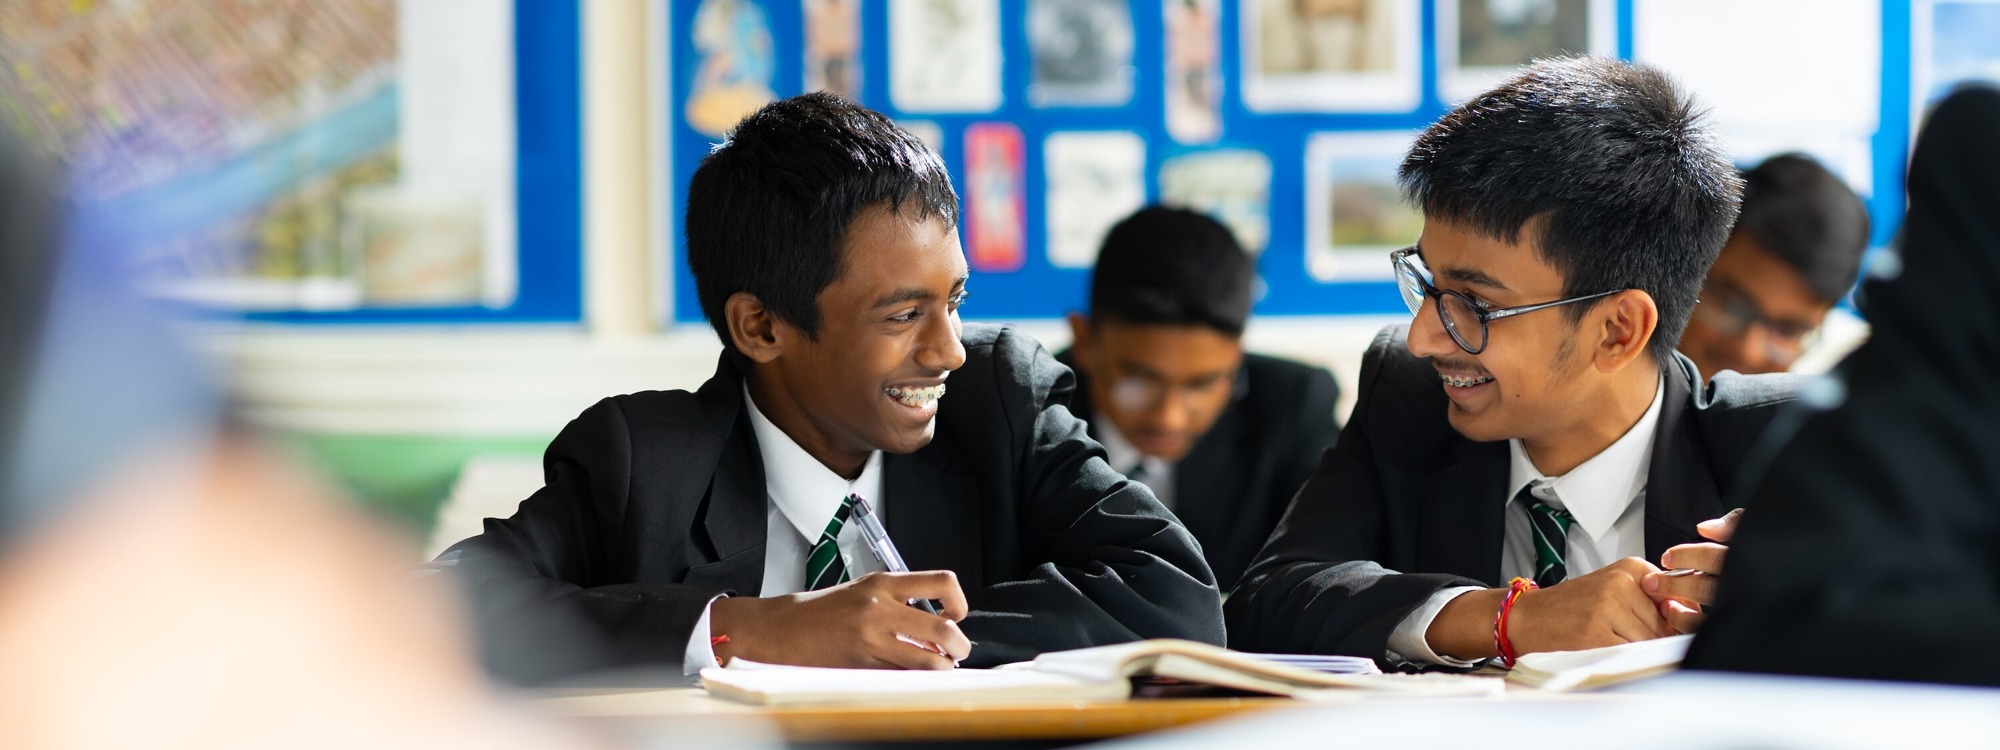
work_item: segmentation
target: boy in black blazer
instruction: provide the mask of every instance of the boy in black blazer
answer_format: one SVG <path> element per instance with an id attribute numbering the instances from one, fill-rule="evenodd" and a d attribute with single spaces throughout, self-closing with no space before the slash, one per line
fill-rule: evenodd
<path id="1" fill-rule="evenodd" d="M 1720 376 L 1710 388 L 1674 345 L 1735 216 L 1740 182 L 1726 157 L 1699 123 L 1699 110 L 1658 70 L 1606 58 L 1547 59 L 1446 116 L 1417 138 L 1398 175 L 1406 194 L 1425 214 L 1419 244 L 1386 257 L 1415 320 L 1383 332 L 1364 360 L 1357 405 L 1344 430 L 1227 603 L 1232 645 L 1243 649 L 1364 655 L 1397 664 L 1468 666 L 1494 656 L 1586 648 L 1659 637 L 1696 628 L 1720 568 L 1726 524 L 1696 525 L 1725 513 L 1720 501 L 1749 446 L 1794 388 L 1786 376 Z M 1666 578 L 1654 562 L 1695 572 Z"/>
<path id="2" fill-rule="evenodd" d="M 1254 299 L 1255 264 L 1228 228 L 1208 216 L 1184 209 L 1150 206 L 1124 219 L 1106 234 L 1092 276 L 1089 313 L 1069 315 L 1074 345 L 1056 358 L 1077 371 L 1078 388 L 1070 410 L 1090 424 L 1090 435 L 1105 447 L 1113 468 L 1145 484 L 1189 527 L 1223 587 L 1233 586 L 1338 432 L 1333 413 L 1340 392 L 1331 374 L 1323 368 L 1245 352 L 1241 341 Z"/>
<path id="3" fill-rule="evenodd" d="M 1157 637 L 1223 641 L 1218 590 L 1194 540 L 1147 489 L 1115 473 L 1066 407 L 1074 378 L 1032 339 L 1007 328 L 959 323 L 968 270 L 957 236 L 959 204 L 939 157 L 884 116 L 817 92 L 774 103 L 748 118 L 705 159 L 690 183 L 686 225 L 688 256 L 704 311 L 726 345 L 715 376 L 698 391 L 646 392 L 605 399 L 572 422 L 547 449 L 545 488 L 446 554 L 470 585 L 483 616 L 532 634 L 565 626 L 592 644 L 573 658 L 516 669 L 534 680 L 594 667 L 648 665 L 692 671 L 734 657 L 784 664 L 918 668 L 995 665 L 1057 650 Z M 913 573 L 889 573 L 857 529 L 862 507 L 874 507 Z M 924 598 L 938 603 L 938 616 L 904 603 Z"/>

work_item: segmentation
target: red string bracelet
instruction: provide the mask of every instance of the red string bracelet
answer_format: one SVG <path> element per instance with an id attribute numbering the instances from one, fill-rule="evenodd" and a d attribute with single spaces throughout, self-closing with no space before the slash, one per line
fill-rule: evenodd
<path id="1" fill-rule="evenodd" d="M 730 642 L 730 637 L 726 634 L 722 634 L 711 637 L 711 648 Z"/>
<path id="2" fill-rule="evenodd" d="M 1535 582 L 1527 578 L 1515 577 L 1509 582 L 1509 589 L 1496 615 L 1494 634 L 1496 649 L 1500 656 L 1503 666 L 1512 669 L 1518 656 L 1507 634 L 1507 626 L 1512 607 L 1521 593 L 1539 588 Z"/>

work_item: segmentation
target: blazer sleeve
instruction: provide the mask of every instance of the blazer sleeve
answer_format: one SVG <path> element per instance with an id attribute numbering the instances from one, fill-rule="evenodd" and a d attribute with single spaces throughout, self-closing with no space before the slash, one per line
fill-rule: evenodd
<path id="1" fill-rule="evenodd" d="M 1397 413 L 1393 403 L 1380 403 L 1384 362 L 1401 345 L 1393 327 L 1378 335 L 1363 361 L 1356 407 L 1334 447 L 1325 451 L 1314 474 L 1298 492 L 1274 532 L 1226 602 L 1231 647 L 1245 651 L 1338 654 L 1385 659 L 1388 639 L 1398 623 L 1437 591 L 1454 586 L 1485 584 L 1453 575 L 1401 573 L 1382 564 L 1392 533 L 1391 510 L 1376 452 L 1378 439 L 1411 417 Z"/>
<path id="2" fill-rule="evenodd" d="M 1302 417 L 1295 440 L 1285 446 L 1287 453 L 1279 468 L 1273 494 L 1284 493 L 1282 498 L 1273 496 L 1271 501 L 1274 505 L 1288 501 L 1313 477 L 1326 451 L 1335 444 L 1340 432 L 1334 417 L 1334 411 L 1339 398 L 1339 388 L 1331 373 L 1321 368 L 1304 369 L 1304 377 L 1296 391 Z"/>
<path id="3" fill-rule="evenodd" d="M 631 481 L 632 432 L 618 400 L 610 397 L 589 408 L 567 426 L 550 445 L 544 456 L 545 486 L 526 499 L 510 519 L 486 519 L 483 533 L 458 543 L 441 555 L 437 562 L 464 585 L 470 595 L 480 631 L 484 661 L 500 676 L 529 683 L 597 668 L 648 664 L 679 671 L 692 630 L 709 602 L 725 591 L 672 583 L 600 583 L 613 578 Z"/>
<path id="4" fill-rule="evenodd" d="M 1044 652 L 1163 637 L 1191 639 L 1221 645 L 1224 641 L 1219 591 L 1195 539 L 1143 484 L 1129 481 L 1108 466 L 1101 447 L 1087 436 L 1084 425 L 1066 407 L 1074 381 L 1072 373 L 1026 336 L 1007 331 L 996 345 L 998 398 L 1005 412 L 1010 443 L 1018 446 L 1019 530 L 1021 546 L 1031 558 L 1026 573 L 995 585 L 966 591 L 973 612 L 961 626 L 977 646 L 968 665 L 982 666 L 1030 659 Z"/>

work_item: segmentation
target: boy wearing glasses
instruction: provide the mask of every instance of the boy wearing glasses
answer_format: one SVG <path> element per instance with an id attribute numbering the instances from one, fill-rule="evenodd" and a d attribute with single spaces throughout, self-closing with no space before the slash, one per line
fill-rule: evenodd
<path id="1" fill-rule="evenodd" d="M 1828 313 L 1854 284 L 1869 237 L 1869 217 L 1861 199 L 1837 177 L 1808 156 L 1788 154 L 1772 157 L 1745 174 L 1741 214 L 1730 237 L 1710 271 L 1679 347 L 1706 377 L 1727 369 L 1748 374 L 1785 371 L 1812 343 L 1813 336 Z"/>
<path id="2" fill-rule="evenodd" d="M 1400 169 L 1400 183 L 1426 218 L 1418 244 L 1389 258 L 1413 322 L 1382 331 L 1363 360 L 1358 402 L 1344 430 L 1226 603 L 1231 645 L 1246 650 L 1364 655 L 1392 664 L 1469 666 L 1495 656 L 1596 647 L 1659 637 L 1696 628 L 1721 568 L 1722 545 L 1735 519 L 1696 526 L 1724 515 L 1722 498 L 1751 444 L 1793 389 L 1787 376 L 1722 376 L 1708 390 L 1674 344 L 1736 213 L 1740 180 L 1698 121 L 1698 111 L 1658 70 L 1606 58 L 1547 59 L 1441 119 L 1418 138 Z M 1669 565 L 1694 574 L 1662 576 Z"/>
<path id="3" fill-rule="evenodd" d="M 1153 205 L 1123 220 L 1106 235 L 1092 276 L 1089 313 L 1069 316 L 1075 346 L 1056 357 L 1077 371 L 1078 387 L 1070 411 L 1089 423 L 1091 435 L 1104 445 L 1112 468 L 1146 483 L 1193 533 L 1224 591 L 1234 584 L 1337 434 L 1333 413 L 1339 392 L 1332 375 L 1322 368 L 1245 352 L 1241 340 L 1253 302 L 1254 261 L 1225 226 L 1204 214 Z"/>

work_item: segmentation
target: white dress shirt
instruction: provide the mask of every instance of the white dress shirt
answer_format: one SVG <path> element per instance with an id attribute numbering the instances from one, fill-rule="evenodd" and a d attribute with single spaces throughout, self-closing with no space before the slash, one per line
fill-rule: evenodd
<path id="1" fill-rule="evenodd" d="M 1145 484 L 1162 504 L 1171 510 L 1175 508 L 1176 486 L 1175 473 L 1177 465 L 1159 457 L 1145 455 L 1122 434 L 1108 416 L 1100 415 L 1094 425 L 1098 433 L 1099 441 L 1106 451 L 1107 463 L 1121 473 Z"/>
<path id="2" fill-rule="evenodd" d="M 1531 494 L 1546 505 L 1567 511 L 1575 518 L 1567 533 L 1564 561 L 1569 579 L 1585 575 L 1626 557 L 1645 556 L 1644 503 L 1650 460 L 1664 395 L 1663 379 L 1657 382 L 1653 402 L 1637 423 L 1611 445 L 1562 476 L 1550 477 L 1537 470 L 1519 439 L 1509 440 L 1511 463 L 1507 492 L 1500 500 L 1507 503 L 1501 562 L 1501 579 L 1533 578 L 1536 567 L 1532 525 L 1526 508 L 1511 500 L 1523 487 L 1534 485 Z M 1436 654 L 1427 641 L 1427 631 L 1437 615 L 1450 600 L 1482 587 L 1457 587 L 1436 592 L 1398 625 L 1387 643 L 1390 660 L 1469 667 L 1477 663 Z"/>
<path id="3" fill-rule="evenodd" d="M 767 494 L 767 540 L 764 577 L 758 596 L 767 597 L 801 592 L 805 587 L 805 567 L 808 556 L 845 497 L 853 493 L 866 499 L 878 517 L 886 515 L 886 500 L 882 495 L 881 451 L 871 453 L 858 477 L 851 482 L 827 468 L 763 415 L 745 387 L 744 398 L 763 464 Z M 860 534 L 859 525 L 850 518 L 835 539 L 851 579 L 886 569 Z M 692 675 L 704 666 L 718 666 L 711 644 L 710 609 L 705 609 L 688 641 L 683 671 Z"/>

